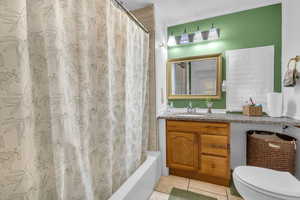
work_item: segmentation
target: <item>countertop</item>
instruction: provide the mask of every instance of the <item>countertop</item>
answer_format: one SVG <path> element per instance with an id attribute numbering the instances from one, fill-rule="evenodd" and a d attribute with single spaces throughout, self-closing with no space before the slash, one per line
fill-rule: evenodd
<path id="1" fill-rule="evenodd" d="M 270 125 L 274 125 L 291 126 L 300 127 L 300 120 L 284 117 L 277 118 L 273 118 L 268 116 L 256 117 L 251 117 L 240 114 L 230 114 L 226 113 L 222 114 L 216 113 L 211 114 L 201 113 L 186 113 L 170 112 L 166 112 L 158 116 L 159 119 L 177 120 L 194 121 L 218 122 L 225 122 L 246 123 L 265 124 Z"/>

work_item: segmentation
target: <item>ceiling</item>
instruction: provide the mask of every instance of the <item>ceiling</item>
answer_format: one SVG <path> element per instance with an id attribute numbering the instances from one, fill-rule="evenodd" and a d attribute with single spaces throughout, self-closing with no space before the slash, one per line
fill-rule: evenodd
<path id="1" fill-rule="evenodd" d="M 279 3 L 283 0 L 121 0 L 128 9 L 131 10 L 142 8 L 150 4 L 154 4 L 157 16 L 157 17 L 167 25 L 172 25 L 184 23 L 191 21 L 225 14 L 253 8 L 260 7 L 277 3 Z"/>

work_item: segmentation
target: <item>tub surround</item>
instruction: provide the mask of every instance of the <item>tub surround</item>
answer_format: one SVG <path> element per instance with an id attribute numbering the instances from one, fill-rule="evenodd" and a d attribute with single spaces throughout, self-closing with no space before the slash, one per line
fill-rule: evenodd
<path id="1" fill-rule="evenodd" d="M 161 166 L 160 164 L 161 156 L 160 152 L 147 152 L 147 158 L 146 160 L 126 181 L 108 200 L 130 200 L 134 199 L 145 200 L 149 199 L 149 198 L 153 191 L 161 175 Z"/>
<path id="2" fill-rule="evenodd" d="M 240 123 L 255 124 L 275 125 L 290 126 L 300 127 L 300 120 L 298 120 L 286 117 L 274 118 L 268 116 L 256 117 L 251 117 L 240 114 L 217 113 L 210 114 L 202 113 L 190 113 L 170 112 L 165 112 L 158 116 L 159 119 L 175 120 L 192 121 L 214 122 Z"/>

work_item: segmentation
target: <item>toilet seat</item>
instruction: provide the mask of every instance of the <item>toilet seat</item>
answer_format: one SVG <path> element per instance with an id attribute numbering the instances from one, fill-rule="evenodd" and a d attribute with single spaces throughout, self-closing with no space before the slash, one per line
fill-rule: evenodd
<path id="1" fill-rule="evenodd" d="M 270 195 L 275 197 L 279 196 L 289 198 L 300 198 L 300 182 L 293 176 L 287 172 L 281 172 L 269 169 L 255 167 L 245 166 L 237 167 L 234 171 L 234 177 L 244 184 L 256 191 Z"/>

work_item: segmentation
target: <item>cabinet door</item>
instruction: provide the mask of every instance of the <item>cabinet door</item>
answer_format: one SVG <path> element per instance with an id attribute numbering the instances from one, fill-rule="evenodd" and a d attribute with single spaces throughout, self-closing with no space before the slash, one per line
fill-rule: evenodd
<path id="1" fill-rule="evenodd" d="M 221 178 L 228 179 L 229 177 L 229 175 L 228 158 L 218 157 L 214 156 L 202 155 L 201 158 L 201 172 L 208 175 Z"/>
<path id="2" fill-rule="evenodd" d="M 167 136 L 167 163 L 169 168 L 187 170 L 193 171 L 197 171 L 198 165 L 198 140 L 197 135 L 196 133 L 182 132 L 168 131 Z"/>

